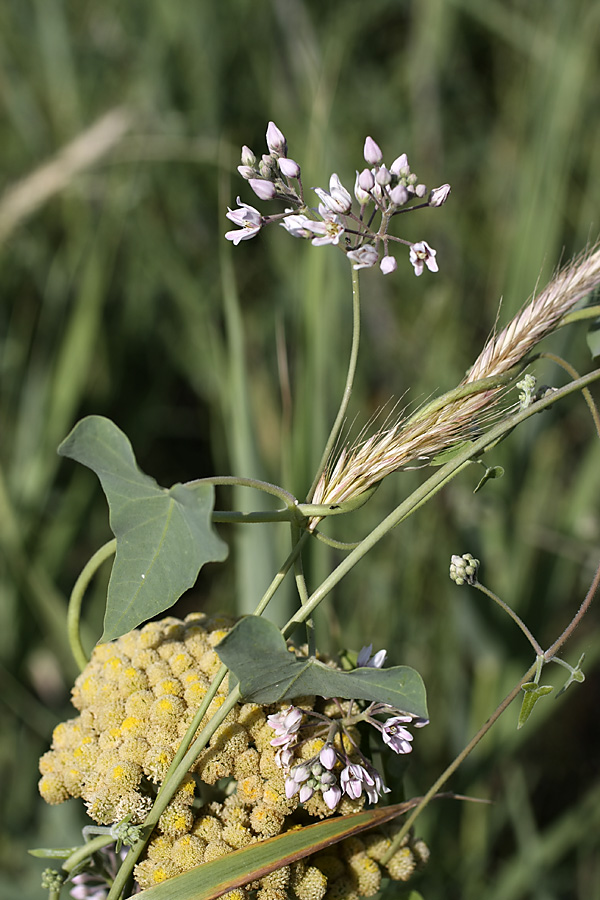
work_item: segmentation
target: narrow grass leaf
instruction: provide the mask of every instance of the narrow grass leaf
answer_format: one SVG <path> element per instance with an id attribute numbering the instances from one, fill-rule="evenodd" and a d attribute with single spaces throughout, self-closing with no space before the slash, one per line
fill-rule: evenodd
<path id="1" fill-rule="evenodd" d="M 117 540 L 117 550 L 109 585 L 102 641 L 112 640 L 172 606 L 183 593 L 195 583 L 201 567 L 208 561 L 221 561 L 226 557 L 227 547 L 213 529 L 211 519 L 214 502 L 214 487 L 206 484 L 191 486 L 176 484 L 169 489 L 163 488 L 139 469 L 129 439 L 111 420 L 98 416 L 90 416 L 79 422 L 58 448 L 59 454 L 75 460 L 92 469 L 99 478 L 109 505 L 111 527 Z"/>
<path id="2" fill-rule="evenodd" d="M 165 882 L 135 895 L 135 900 L 212 900 L 229 891 L 249 883 L 293 862 L 318 852 L 342 840 L 383 824 L 405 813 L 418 804 L 418 798 L 403 803 L 330 819 L 285 833 L 234 852 L 169 879 Z"/>

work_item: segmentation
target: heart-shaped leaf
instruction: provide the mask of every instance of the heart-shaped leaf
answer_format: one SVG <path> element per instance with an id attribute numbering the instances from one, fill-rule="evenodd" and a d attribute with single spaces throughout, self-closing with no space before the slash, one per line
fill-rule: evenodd
<path id="1" fill-rule="evenodd" d="M 412 668 L 401 666 L 384 669 L 363 667 L 347 672 L 335 670 L 314 658 L 299 658 L 289 650 L 278 628 L 266 619 L 254 616 L 247 616 L 239 622 L 216 647 L 217 654 L 239 680 L 241 693 L 245 700 L 266 704 L 308 695 L 359 699 L 382 702 L 415 716 L 427 718 L 426 694 L 423 682 L 419 674 Z"/>
<path id="2" fill-rule="evenodd" d="M 249 883 L 277 869 L 331 846 L 339 841 L 390 821 L 417 805 L 418 798 L 401 804 L 361 812 L 346 816 L 338 816 L 318 823 L 294 830 L 236 851 L 197 867 L 137 894 L 129 900 L 213 900 L 222 894 Z"/>
<path id="3" fill-rule="evenodd" d="M 58 448 L 59 454 L 77 461 L 93 470 L 100 480 L 109 505 L 111 528 L 117 540 L 117 550 L 109 585 L 102 641 L 114 639 L 172 606 L 183 593 L 195 583 L 201 567 L 208 561 L 221 561 L 227 556 L 227 547 L 213 529 L 211 515 L 214 505 L 214 487 L 207 484 L 192 486 L 177 484 L 169 489 L 163 488 L 139 469 L 129 439 L 111 420 L 99 416 L 90 416 L 80 421 Z"/>

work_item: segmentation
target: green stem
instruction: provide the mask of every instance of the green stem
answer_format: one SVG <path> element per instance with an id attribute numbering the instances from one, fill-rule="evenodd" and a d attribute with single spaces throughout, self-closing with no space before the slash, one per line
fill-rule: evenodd
<path id="1" fill-rule="evenodd" d="M 82 570 L 73 588 L 69 601 L 67 616 L 67 628 L 68 638 L 72 653 L 81 671 L 87 666 L 89 659 L 82 646 L 80 631 L 81 607 L 84 594 L 91 580 L 104 561 L 115 553 L 117 544 L 116 539 L 112 539 L 97 550 Z"/>
<path id="2" fill-rule="evenodd" d="M 302 556 L 299 552 L 294 559 L 294 569 L 296 585 L 301 605 L 305 604 L 308 600 L 308 592 L 302 564 Z M 316 656 L 316 637 L 313 621 L 310 619 L 305 622 L 306 630 L 306 640 L 308 647 L 308 656 Z M 292 525 L 292 538 L 294 547 L 298 544 L 302 536 L 297 526 Z"/>
<path id="3" fill-rule="evenodd" d="M 538 657 L 543 657 L 543 650 L 535 638 L 520 617 L 499 597 L 489 589 L 478 581 L 473 582 L 474 587 L 496 603 L 508 614 L 521 630 L 530 643 Z"/>
<path id="4" fill-rule="evenodd" d="M 245 513 L 238 511 L 214 511 L 211 516 L 213 523 L 224 524 L 255 524 L 294 521 L 298 516 L 295 509 L 286 508 L 286 509 L 270 511 L 257 511 L 249 513 Z"/>
<path id="5" fill-rule="evenodd" d="M 291 551 L 262 597 L 254 613 L 257 617 L 261 615 L 279 587 L 281 583 L 294 564 L 296 560 L 300 555 L 303 546 L 310 536 L 309 532 L 304 531 L 297 542 L 293 546 Z"/>
<path id="6" fill-rule="evenodd" d="M 102 834 L 87 842 L 76 850 L 73 854 L 66 859 L 62 866 L 63 870 L 70 872 L 72 871 L 85 860 L 104 847 L 114 843 L 116 839 L 110 834 Z"/>
<path id="7" fill-rule="evenodd" d="M 353 386 L 358 356 L 360 337 L 360 298 L 359 275 L 357 270 L 351 267 L 352 283 L 353 317 L 351 351 L 345 385 L 339 409 L 327 441 L 312 484 L 307 496 L 307 501 L 311 501 L 320 478 L 328 462 L 343 425 Z"/>
<path id="8" fill-rule="evenodd" d="M 445 408 L 448 404 L 459 401 L 471 395 L 505 386 L 516 380 L 522 372 L 536 357 L 530 356 L 522 360 L 502 375 L 495 375 L 472 382 L 460 385 L 456 388 L 441 395 L 434 400 L 419 409 L 409 418 L 405 424 L 413 423 L 438 410 Z"/>
<path id="9" fill-rule="evenodd" d="M 596 404 L 590 392 L 587 388 L 582 388 L 582 394 L 588 406 L 596 431 L 597 436 L 600 438 L 600 415 Z M 546 358 L 551 360 L 569 374 L 571 378 L 575 379 L 580 377 L 576 369 L 569 363 L 558 355 L 548 352 L 540 353 L 540 358 Z"/>
<path id="10" fill-rule="evenodd" d="M 282 500 L 288 508 L 294 508 L 297 504 L 297 499 L 289 492 L 283 488 L 277 485 L 257 479 L 235 476 L 214 476 L 199 479 L 195 479 L 189 482 L 184 485 L 192 488 L 197 485 L 204 484 L 250 487 L 277 497 Z"/>
<path id="11" fill-rule="evenodd" d="M 577 322 L 585 320 L 598 318 L 600 315 L 600 305 L 594 305 L 569 313 L 560 320 L 555 327 L 557 328 Z"/>
<path id="12" fill-rule="evenodd" d="M 600 585 L 600 563 L 596 570 L 594 578 L 586 595 L 579 609 L 574 617 L 559 637 L 544 653 L 544 657 L 547 662 L 553 659 L 560 648 L 570 637 L 587 611 Z"/>

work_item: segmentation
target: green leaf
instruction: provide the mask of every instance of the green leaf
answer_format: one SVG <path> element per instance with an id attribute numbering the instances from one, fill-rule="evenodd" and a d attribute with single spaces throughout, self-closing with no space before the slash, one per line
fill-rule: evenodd
<path id="1" fill-rule="evenodd" d="M 553 691 L 553 687 L 548 685 L 539 685 L 534 682 L 529 682 L 521 686 L 524 694 L 517 727 L 519 730 L 525 723 L 531 714 L 535 705 L 542 697 L 547 695 Z"/>
<path id="2" fill-rule="evenodd" d="M 586 335 L 586 340 L 593 360 L 600 357 L 600 318 L 596 318 L 590 325 Z"/>
<path id="3" fill-rule="evenodd" d="M 346 838 L 383 824 L 403 814 L 416 805 L 419 800 L 412 800 L 405 803 L 333 818 L 286 833 L 233 852 L 225 856 L 199 866 L 135 895 L 133 900 L 212 900 L 224 893 L 249 883 L 275 870 L 326 848 Z"/>
<path id="4" fill-rule="evenodd" d="M 441 466 L 451 461 L 475 442 L 471 440 L 465 440 L 442 451 L 431 459 L 430 465 L 435 466 Z"/>
<path id="5" fill-rule="evenodd" d="M 139 470 L 130 442 L 124 433 L 110 420 L 99 416 L 90 416 L 80 421 L 58 448 L 58 453 L 91 468 L 99 478 L 109 505 L 111 528 L 117 540 L 117 550 L 109 585 L 102 641 L 114 639 L 172 606 L 183 593 L 195 583 L 200 569 L 206 562 L 224 560 L 228 548 L 213 529 L 211 518 L 214 502 L 214 487 L 206 484 L 191 486 L 176 484 L 169 489 L 162 488 L 151 478 Z"/>
<path id="6" fill-rule="evenodd" d="M 403 666 L 380 669 L 364 667 L 348 672 L 335 670 L 314 658 L 298 658 L 288 647 L 278 628 L 266 619 L 248 615 L 238 623 L 215 648 L 219 656 L 239 680 L 241 693 L 245 700 L 266 704 L 308 695 L 361 699 L 386 703 L 398 709 L 419 717 L 427 718 L 426 694 L 422 679 L 415 670 Z"/>
<path id="7" fill-rule="evenodd" d="M 492 467 L 487 467 L 485 472 L 480 481 L 476 487 L 473 492 L 475 494 L 484 486 L 487 481 L 500 478 L 504 475 L 504 468 L 501 466 L 494 466 Z"/>
<path id="8" fill-rule="evenodd" d="M 69 848 L 38 848 L 30 849 L 27 851 L 31 856 L 39 858 L 58 859 L 68 859 L 75 851 L 79 849 L 78 847 L 71 847 Z"/>

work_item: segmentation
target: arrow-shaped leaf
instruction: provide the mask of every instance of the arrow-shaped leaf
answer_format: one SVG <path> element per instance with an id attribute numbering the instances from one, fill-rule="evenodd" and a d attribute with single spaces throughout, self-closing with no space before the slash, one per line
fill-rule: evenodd
<path id="1" fill-rule="evenodd" d="M 90 416 L 80 421 L 58 448 L 59 454 L 77 461 L 93 470 L 98 477 L 108 501 L 111 527 L 117 540 L 117 550 L 109 585 L 102 641 L 114 639 L 172 606 L 183 593 L 195 583 L 201 567 L 208 561 L 221 561 L 227 556 L 227 547 L 213 529 L 211 519 L 214 502 L 214 487 L 206 484 L 187 486 L 178 484 L 166 490 L 139 469 L 129 439 L 113 422 L 104 417 Z"/>
<path id="2" fill-rule="evenodd" d="M 134 900 L 213 900 L 222 894 L 249 883 L 281 867 L 315 853 L 344 839 L 383 824 L 405 813 L 419 802 L 418 798 L 401 804 L 365 811 L 347 816 L 340 816 L 295 830 L 230 853 L 225 856 L 199 866 L 135 895 Z"/>
<path id="3" fill-rule="evenodd" d="M 517 729 L 521 729 L 531 714 L 535 705 L 542 697 L 547 695 L 553 691 L 553 687 L 548 685 L 539 685 L 533 681 L 522 685 L 522 689 L 524 693 L 521 709 L 519 715 Z"/>
<path id="4" fill-rule="evenodd" d="M 419 674 L 411 668 L 402 666 L 382 669 L 364 667 L 348 672 L 338 671 L 313 658 L 298 658 L 289 650 L 278 628 L 266 619 L 254 616 L 247 616 L 239 622 L 216 647 L 217 654 L 239 680 L 242 696 L 247 700 L 263 704 L 267 704 L 300 696 L 312 695 L 379 701 L 416 716 L 427 718 L 425 687 Z"/>

